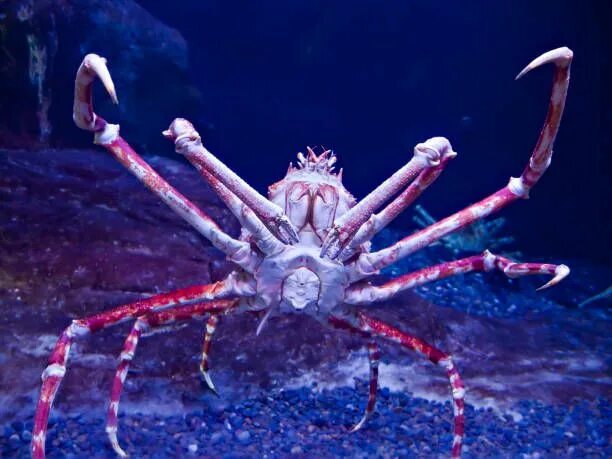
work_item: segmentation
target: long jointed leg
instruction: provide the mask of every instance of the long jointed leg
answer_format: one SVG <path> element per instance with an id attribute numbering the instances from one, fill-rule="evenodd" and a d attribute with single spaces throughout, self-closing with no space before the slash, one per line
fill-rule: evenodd
<path id="1" fill-rule="evenodd" d="M 502 209 L 509 204 L 521 198 L 527 198 L 530 190 L 543 175 L 551 161 L 553 144 L 558 131 L 566 99 L 569 82 L 570 66 L 573 54 L 568 48 L 559 48 L 544 54 L 533 61 L 520 73 L 519 77 L 538 66 L 548 63 L 553 63 L 555 67 L 551 97 L 547 115 L 541 132 L 528 164 L 519 178 L 511 178 L 508 185 L 482 200 L 430 226 L 403 239 L 389 247 L 374 253 L 362 254 L 354 265 L 352 277 L 356 279 L 366 277 L 410 254 L 429 245 L 447 235 L 469 225 L 474 222 Z"/>
<path id="2" fill-rule="evenodd" d="M 157 311 L 187 302 L 209 300 L 242 294 L 250 289 L 245 285 L 241 285 L 236 281 L 223 281 L 217 283 L 178 290 L 174 292 L 158 295 L 121 306 L 105 312 L 82 319 L 75 320 L 64 331 L 58 340 L 50 357 L 48 365 L 42 375 L 42 385 L 34 420 L 31 447 L 33 459 L 42 459 L 45 455 L 45 442 L 48 419 L 55 395 L 65 374 L 70 348 L 75 338 L 81 337 L 118 323 L 141 316 L 151 311 Z"/>
<path id="3" fill-rule="evenodd" d="M 219 319 L 219 315 L 212 315 L 208 320 L 205 327 L 205 335 L 203 344 L 200 364 L 199 368 L 203 378 L 210 390 L 218 395 L 217 391 L 213 383 L 209 373 L 209 359 L 212 342 L 212 338 L 217 327 Z"/>
<path id="4" fill-rule="evenodd" d="M 321 256 L 327 256 L 333 259 L 337 257 L 353 238 L 359 229 L 374 213 L 378 208 L 418 176 L 426 168 L 438 166 L 444 157 L 455 155 L 447 139 L 440 137 L 435 137 L 415 146 L 413 158 L 404 166 L 397 171 L 346 213 L 337 220 L 322 245 Z"/>
<path id="5" fill-rule="evenodd" d="M 329 324 L 336 328 L 349 331 L 362 337 L 368 340 L 367 348 L 370 373 L 369 388 L 369 395 L 365 411 L 363 417 L 349 430 L 352 434 L 362 428 L 375 410 L 378 385 L 378 369 L 380 357 L 379 347 L 370 333 L 361 329 L 351 320 L 334 316 L 329 316 Z"/>
<path id="6" fill-rule="evenodd" d="M 264 254 L 269 255 L 275 254 L 284 249 L 285 245 L 280 241 L 272 233 L 263 223 L 251 209 L 217 179 L 199 164 L 195 163 L 195 167 L 199 171 L 238 220 L 241 226 L 249 231 L 258 247 Z"/>
<path id="7" fill-rule="evenodd" d="M 370 340 L 367 345 L 368 349 L 369 371 L 369 394 L 365 412 L 361 420 L 350 429 L 350 432 L 355 432 L 362 428 L 375 410 L 378 385 L 378 369 L 380 357 L 380 353 L 378 345 L 374 340 Z"/>
<path id="8" fill-rule="evenodd" d="M 423 170 L 415 180 L 406 189 L 381 211 L 373 216 L 360 228 L 355 236 L 341 255 L 341 259 L 345 260 L 349 258 L 360 245 L 370 240 L 379 232 L 393 221 L 396 217 L 413 203 L 422 193 L 426 189 L 438 178 L 450 160 L 454 158 L 457 154 L 449 154 L 441 160 L 439 165 Z"/>
<path id="9" fill-rule="evenodd" d="M 150 329 L 176 322 L 189 320 L 213 313 L 209 319 L 216 318 L 218 314 L 226 313 L 237 305 L 238 300 L 218 300 L 216 301 L 202 302 L 170 310 L 158 312 L 153 312 L 138 318 L 134 324 L 125 342 L 124 347 L 120 355 L 119 362 L 113 382 L 107 417 L 106 431 L 114 451 L 123 458 L 128 456 L 118 443 L 117 433 L 118 429 L 118 413 L 120 397 L 130 364 L 134 356 L 142 333 Z"/>
<path id="10" fill-rule="evenodd" d="M 424 268 L 418 271 L 406 274 L 383 284 L 379 286 L 367 285 L 350 287 L 346 293 L 345 302 L 349 304 L 367 304 L 388 299 L 400 292 L 427 283 L 453 276 L 470 272 L 498 270 L 511 278 L 527 275 L 552 275 L 552 279 L 537 289 L 540 290 L 555 285 L 568 275 L 570 271 L 566 265 L 558 265 L 542 263 L 519 263 L 485 250 L 483 254 L 464 258 Z"/>
<path id="11" fill-rule="evenodd" d="M 104 119 L 94 113 L 92 101 L 92 84 L 96 76 L 100 78 L 115 103 L 117 101 L 114 86 L 106 65 L 106 60 L 94 54 L 89 54 L 84 59 L 77 73 L 75 84 L 75 98 L 73 112 L 74 121 L 80 128 L 93 132 L 95 136 L 95 143 L 102 145 L 123 165 L 145 185 L 172 209 L 189 223 L 217 248 L 227 255 L 229 259 L 249 272 L 253 272 L 260 259 L 251 249 L 248 243 L 234 239 L 221 230 L 212 219 L 169 184 L 140 157 L 119 134 L 119 126 L 107 123 Z"/>
<path id="12" fill-rule="evenodd" d="M 173 121 L 168 130 L 164 131 L 164 135 L 175 142 L 177 153 L 184 155 L 192 164 L 207 171 L 212 175 L 248 206 L 279 240 L 287 244 L 298 242 L 299 238 L 295 229 L 281 208 L 264 197 L 254 189 L 203 146 L 200 136 L 189 121 L 178 117 Z"/>
<path id="13" fill-rule="evenodd" d="M 452 457 L 456 458 L 460 457 L 464 433 L 464 396 L 465 390 L 459 374 L 450 356 L 430 345 L 424 341 L 378 320 L 369 317 L 362 313 L 358 313 L 358 325 L 359 329 L 374 336 L 380 336 L 400 344 L 425 356 L 432 362 L 443 367 L 446 371 L 449 378 L 453 400 L 454 412 L 454 437 L 452 445 Z"/>

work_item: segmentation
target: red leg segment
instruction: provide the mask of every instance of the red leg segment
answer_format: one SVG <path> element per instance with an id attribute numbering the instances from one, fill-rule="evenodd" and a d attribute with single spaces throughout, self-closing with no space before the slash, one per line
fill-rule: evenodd
<path id="1" fill-rule="evenodd" d="M 544 289 L 555 285 L 568 275 L 570 271 L 566 265 L 558 265 L 542 263 L 519 263 L 485 250 L 483 254 L 443 263 L 425 268 L 415 272 L 409 273 L 378 286 L 368 285 L 361 285 L 350 287 L 346 290 L 345 302 L 349 304 L 369 304 L 373 302 L 387 300 L 402 291 L 406 290 L 455 275 L 464 274 L 469 272 L 499 270 L 511 278 L 528 275 L 553 275 L 552 279 L 542 286 L 538 290 Z"/>
<path id="2" fill-rule="evenodd" d="M 536 67 L 548 63 L 556 65 L 549 107 L 545 122 L 529 162 L 519 178 L 511 178 L 508 185 L 484 199 L 430 226 L 407 237 L 387 248 L 373 253 L 362 254 L 354 265 L 352 277 L 358 279 L 369 276 L 414 252 L 427 246 L 445 236 L 460 229 L 501 209 L 520 198 L 527 198 L 530 190 L 542 176 L 550 163 L 553 144 L 558 131 L 566 99 L 569 82 L 570 66 L 573 55 L 569 48 L 559 48 L 542 55 L 531 63 L 520 73 L 519 77 Z"/>
<path id="3" fill-rule="evenodd" d="M 119 126 L 107 123 L 104 119 L 96 115 L 93 110 L 92 97 L 92 83 L 96 76 L 100 78 L 113 100 L 117 102 L 114 86 L 106 65 L 106 60 L 94 54 L 89 54 L 84 59 L 78 70 L 75 83 L 74 120 L 78 127 L 95 133 L 95 143 L 102 145 L 124 166 L 146 186 L 172 209 L 189 223 L 217 248 L 227 255 L 229 259 L 249 272 L 254 272 L 255 268 L 259 263 L 259 258 L 251 249 L 248 243 L 234 239 L 221 230 L 212 219 L 168 183 L 141 158 L 119 134 Z"/>
<path id="4" fill-rule="evenodd" d="M 464 432 L 464 409 L 465 405 L 464 400 L 465 389 L 457 369 L 454 364 L 451 357 L 422 340 L 378 320 L 369 317 L 362 313 L 358 313 L 359 329 L 374 336 L 380 336 L 400 344 L 425 356 L 432 362 L 443 367 L 446 371 L 449 378 L 453 400 L 454 412 L 454 436 L 451 454 L 453 458 L 460 458 Z"/>
<path id="5" fill-rule="evenodd" d="M 396 217 L 413 203 L 422 193 L 426 189 L 438 178 L 450 160 L 454 158 L 457 154 L 449 154 L 443 158 L 438 166 L 433 167 L 426 169 L 420 173 L 418 177 L 398 196 L 386 207 L 380 212 L 372 216 L 359 230 L 340 257 L 344 260 L 348 259 L 359 246 L 367 241 L 369 241 L 379 232 L 393 221 Z"/>
<path id="6" fill-rule="evenodd" d="M 353 238 L 359 229 L 381 205 L 416 178 L 424 169 L 437 166 L 444 157 L 455 155 L 447 139 L 439 136 L 417 145 L 414 149 L 414 156 L 405 166 L 401 168 L 335 222 L 322 245 L 321 256 L 327 256 L 333 259 L 337 257 Z"/>
<path id="7" fill-rule="evenodd" d="M 128 456 L 118 443 L 117 435 L 118 427 L 118 413 L 120 397 L 128 371 L 142 333 L 152 328 L 176 322 L 189 320 L 211 314 L 209 321 L 218 314 L 226 313 L 237 305 L 238 300 L 218 300 L 198 303 L 170 310 L 150 313 L 137 319 L 124 344 L 124 348 L 120 355 L 119 364 L 113 382 L 107 417 L 106 431 L 114 451 L 123 458 Z"/>
<path id="8" fill-rule="evenodd" d="M 368 349 L 369 371 L 369 394 L 365 412 L 361 420 L 350 429 L 350 432 L 355 432 L 362 428 L 375 410 L 378 385 L 378 368 L 380 357 L 380 353 L 378 345 L 374 340 L 370 340 L 367 345 Z"/>
<path id="9" fill-rule="evenodd" d="M 361 420 L 350 429 L 351 433 L 355 432 L 362 428 L 375 410 L 378 385 L 378 369 L 380 357 L 380 353 L 378 345 L 372 338 L 371 334 L 361 329 L 356 325 L 342 318 L 331 316 L 329 319 L 329 324 L 336 328 L 346 330 L 360 335 L 368 340 L 368 357 L 370 373 L 369 386 L 369 394 L 365 412 Z"/>
<path id="10" fill-rule="evenodd" d="M 217 283 L 178 290 L 174 292 L 158 295 L 118 307 L 109 311 L 94 315 L 87 318 L 75 320 L 67 327 L 58 340 L 50 357 L 48 365 L 42 375 L 42 385 L 34 419 L 31 448 L 33 459 L 42 459 L 45 455 L 45 442 L 48 419 L 55 395 L 65 374 L 70 348 L 74 339 L 130 319 L 138 317 L 148 312 L 171 307 L 178 304 L 194 301 L 209 300 L 234 295 L 237 290 L 231 282 L 222 281 Z"/>
<path id="11" fill-rule="evenodd" d="M 218 394 L 216 389 L 210 377 L 209 370 L 209 360 L 210 350 L 212 343 L 212 338 L 217 327 L 219 319 L 219 315 L 212 315 L 208 320 L 206 324 L 206 331 L 202 348 L 202 352 L 200 366 L 200 371 L 208 387 L 216 394 Z"/>
<path id="12" fill-rule="evenodd" d="M 204 147 L 199 135 L 190 122 L 178 117 L 163 134 L 168 138 L 174 141 L 177 153 L 185 155 L 189 161 L 199 169 L 205 170 L 213 176 L 233 193 L 255 213 L 274 235 L 286 244 L 290 244 L 299 241 L 296 230 L 281 208 L 260 194 Z"/>

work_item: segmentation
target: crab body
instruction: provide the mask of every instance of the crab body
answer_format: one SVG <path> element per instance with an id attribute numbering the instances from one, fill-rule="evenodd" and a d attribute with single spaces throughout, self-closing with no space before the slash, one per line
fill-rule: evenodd
<path id="1" fill-rule="evenodd" d="M 300 312 L 325 321 L 335 307 L 342 304 L 345 289 L 349 286 L 349 275 L 340 261 L 320 256 L 321 248 L 326 235 L 336 218 L 346 213 L 354 205 L 355 199 L 342 185 L 342 174 L 333 174 L 333 165 L 337 158 L 329 149 L 318 156 L 308 147 L 308 156 L 299 154 L 297 167 L 290 165 L 286 177 L 269 187 L 268 198 L 280 207 L 296 230 L 298 241 L 265 258 L 254 273 L 257 281 L 256 292 L 253 304 L 255 308 L 287 313 Z M 248 233 L 247 240 L 253 237 Z"/>
<path id="2" fill-rule="evenodd" d="M 370 252 L 370 240 L 419 197 L 437 178 L 456 155 L 449 141 L 443 137 L 434 137 L 416 145 L 410 160 L 359 202 L 342 185 L 342 171 L 334 173 L 335 156 L 330 150 L 317 154 L 308 147 L 307 155 L 299 154 L 296 166 L 290 165 L 285 177 L 270 187 L 268 197 L 264 197 L 203 146 L 201 137 L 189 121 L 177 117 L 163 134 L 174 143 L 176 151 L 189 160 L 243 226 L 239 239 L 226 234 L 205 213 L 168 183 L 139 156 L 119 134 L 119 126 L 107 122 L 93 111 L 92 84 L 98 77 L 116 104 L 117 98 L 114 85 L 104 59 L 94 54 L 87 55 L 77 71 L 73 117 L 78 127 L 92 132 L 96 143 L 102 146 L 158 197 L 190 224 L 235 265 L 234 271 L 224 279 L 212 284 L 194 286 L 150 297 L 74 321 L 64 330 L 57 342 L 42 377 L 42 387 L 33 426 L 32 456 L 36 459 L 44 458 L 46 429 L 52 402 L 66 371 L 70 347 L 75 340 L 127 320 L 133 320 L 132 329 L 125 341 L 111 390 L 106 432 L 117 455 L 127 456 L 117 441 L 119 398 L 140 338 L 144 331 L 171 323 L 199 318 L 207 319 L 200 368 L 207 385 L 215 391 L 209 372 L 208 360 L 213 334 L 222 315 L 250 311 L 264 311 L 258 331 L 271 314 L 309 314 L 323 324 L 355 333 L 366 339 L 370 369 L 370 389 L 364 416 L 350 431 L 360 430 L 374 410 L 378 381 L 379 339 L 389 340 L 421 355 L 442 368 L 448 375 L 454 411 L 454 435 L 450 455 L 459 458 L 464 432 L 464 386 L 451 356 L 420 339 L 372 317 L 355 307 L 389 299 L 399 292 L 447 277 L 471 272 L 497 270 L 510 277 L 529 275 L 553 276 L 542 288 L 556 284 L 570 272 L 566 265 L 516 262 L 488 251 L 421 269 L 376 285 L 371 282 L 371 275 L 401 259 L 527 196 L 549 165 L 567 93 L 572 52 L 566 48 L 557 48 L 535 59 L 518 76 L 546 63 L 554 64 L 555 70 L 548 114 L 532 155 L 522 174 L 491 195 L 376 252 Z"/>

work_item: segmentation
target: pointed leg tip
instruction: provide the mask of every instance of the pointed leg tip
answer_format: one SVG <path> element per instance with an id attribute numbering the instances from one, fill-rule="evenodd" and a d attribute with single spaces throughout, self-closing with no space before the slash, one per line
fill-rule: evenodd
<path id="1" fill-rule="evenodd" d="M 570 274 L 570 268 L 566 265 L 561 264 L 557 266 L 555 270 L 555 274 L 553 278 L 546 283 L 540 287 L 535 290 L 540 291 L 551 287 L 557 284 Z"/>
<path id="2" fill-rule="evenodd" d="M 113 449 L 117 455 L 118 456 L 122 458 L 128 458 L 129 456 L 121 447 L 119 444 L 117 437 L 116 430 L 107 430 L 109 440 Z"/>
<path id="3" fill-rule="evenodd" d="M 366 416 L 364 416 L 360 421 L 351 427 L 348 431 L 349 435 L 358 431 L 364 426 L 366 422 L 368 417 Z"/>
<path id="4" fill-rule="evenodd" d="M 119 103 L 114 83 L 107 66 L 107 60 L 99 55 L 91 53 L 85 56 L 83 63 L 84 67 L 90 72 L 94 73 L 101 81 L 114 104 L 118 104 Z"/>
<path id="5" fill-rule="evenodd" d="M 219 396 L 219 393 L 216 388 L 210 376 L 209 372 L 201 370 L 201 373 L 206 384 L 209 390 L 212 392 L 217 396 Z"/>
<path id="6" fill-rule="evenodd" d="M 568 67 L 573 58 L 573 51 L 567 47 L 560 47 L 544 53 L 533 60 L 516 76 L 515 80 L 518 80 L 531 70 L 548 63 L 554 63 L 559 67 Z"/>

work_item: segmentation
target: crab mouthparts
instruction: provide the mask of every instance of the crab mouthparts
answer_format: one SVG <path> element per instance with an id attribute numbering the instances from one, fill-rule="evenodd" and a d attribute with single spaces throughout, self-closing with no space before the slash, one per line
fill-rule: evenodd
<path id="1" fill-rule="evenodd" d="M 315 304 L 318 300 L 320 288 L 320 281 L 317 275 L 312 271 L 304 267 L 300 267 L 284 279 L 282 290 L 282 297 L 285 303 L 297 310 L 304 310 L 307 306 Z"/>

